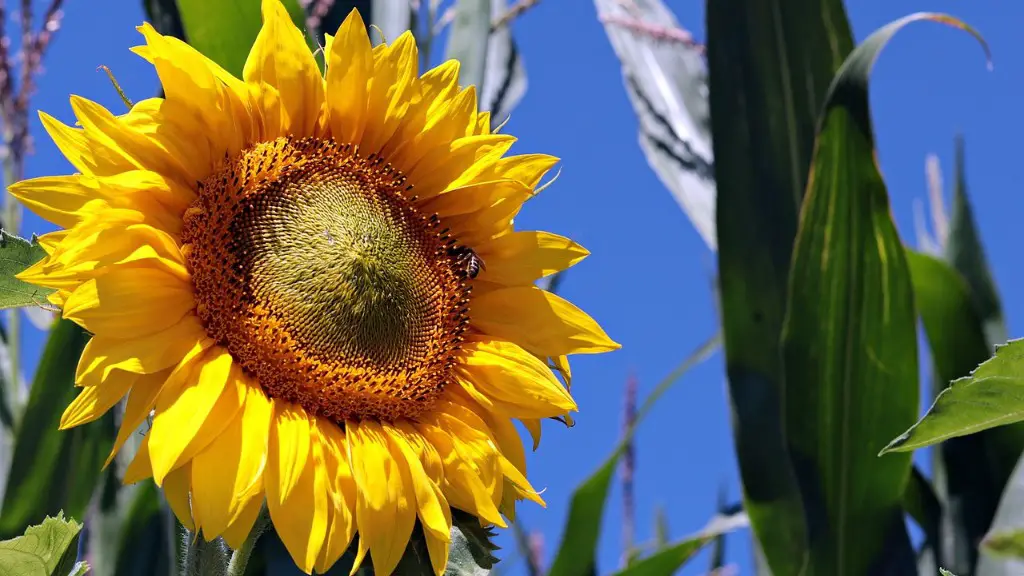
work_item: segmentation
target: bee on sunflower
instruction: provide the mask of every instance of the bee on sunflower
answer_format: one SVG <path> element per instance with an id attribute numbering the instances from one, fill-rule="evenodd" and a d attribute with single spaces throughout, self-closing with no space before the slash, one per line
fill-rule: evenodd
<path id="1" fill-rule="evenodd" d="M 588 253 L 573 241 L 547 232 L 515 231 L 512 221 L 557 158 L 539 154 L 505 156 L 515 138 L 491 132 L 489 113 L 478 113 L 475 88 L 458 86 L 459 64 L 451 60 L 419 76 L 416 44 L 408 31 L 391 43 L 372 47 L 359 12 L 353 11 L 325 47 L 326 73 L 321 75 L 313 55 L 278 0 L 263 0 L 263 25 L 239 79 L 176 38 L 162 36 L 146 23 L 139 28 L 147 43 L 133 50 L 155 67 L 167 97 L 140 101 L 121 117 L 82 97 L 70 99 L 80 129 L 40 114 L 46 130 L 79 173 L 26 180 L 9 188 L 28 208 L 64 229 L 40 237 L 47 256 L 18 278 L 54 290 L 49 301 L 92 335 L 75 374 L 81 392 L 62 417 L 62 429 L 91 422 L 127 396 L 124 417 L 111 458 L 151 414 L 153 421 L 125 475 L 125 483 L 154 478 L 182 525 L 237 548 L 244 542 L 263 506 L 294 561 L 306 573 L 326 571 L 357 538 L 356 570 L 369 554 L 376 574 L 392 573 L 419 521 L 435 573 L 445 572 L 453 507 L 502 527 L 519 499 L 544 503 L 528 480 L 516 419 L 539 441 L 541 419 L 566 415 L 577 406 L 547 362 L 568 373 L 567 355 L 618 349 L 596 322 L 569 302 L 533 285 L 537 279 L 572 266 Z"/>

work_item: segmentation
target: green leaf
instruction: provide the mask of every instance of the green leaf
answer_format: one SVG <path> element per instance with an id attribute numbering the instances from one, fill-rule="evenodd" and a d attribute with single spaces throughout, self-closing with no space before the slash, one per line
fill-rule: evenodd
<path id="1" fill-rule="evenodd" d="M 1024 421 L 1024 339 L 1017 339 L 997 347 L 994 357 L 980 365 L 971 375 L 955 381 L 938 396 L 924 417 L 884 448 L 880 454 L 909 451 L 939 443 L 948 439 L 967 435 L 998 426 Z"/>
<path id="2" fill-rule="evenodd" d="M 446 54 L 446 59 L 457 59 L 460 63 L 459 82 L 461 86 L 475 85 L 478 89 L 483 86 L 485 73 L 492 14 L 492 0 L 456 0 L 454 19 L 451 26 Z"/>
<path id="3" fill-rule="evenodd" d="M 633 108 L 639 121 L 639 142 L 649 164 L 686 214 L 705 242 L 713 250 L 716 246 L 715 219 L 715 187 L 707 90 L 707 72 L 702 52 L 698 48 L 671 42 L 656 42 L 623 24 L 631 21 L 671 29 L 679 29 L 677 19 L 661 0 L 649 0 L 637 3 L 624 3 L 618 0 L 594 0 L 599 16 L 622 67 L 623 79 Z"/>
<path id="4" fill-rule="evenodd" d="M 27 240 L 0 230 L 0 309 L 43 305 L 47 303 L 46 297 L 55 290 L 43 288 L 18 280 L 15 276 L 41 260 L 46 254 L 35 238 Z"/>
<path id="5" fill-rule="evenodd" d="M 61 320 L 52 331 L 39 364 L 13 454 L 0 520 L 0 537 L 10 537 L 23 531 L 26 526 L 42 521 L 44 517 L 63 510 L 73 517 L 82 517 L 101 478 L 100 470 L 115 437 L 113 414 L 109 412 L 98 420 L 67 431 L 58 430 L 61 414 L 78 393 L 73 384 L 76 366 L 88 336 L 81 328 L 67 320 Z"/>
<path id="6" fill-rule="evenodd" d="M 785 371 L 785 434 L 809 513 L 812 574 L 859 574 L 887 571 L 906 573 L 915 571 L 915 561 L 899 508 L 912 464 L 909 455 L 879 460 L 877 453 L 891 436 L 916 418 L 919 394 L 916 323 L 911 277 L 904 250 L 892 220 L 886 186 L 877 168 L 869 108 L 868 78 L 875 59 L 893 34 L 912 21 L 930 19 L 974 31 L 948 16 L 916 13 L 880 28 L 853 51 L 837 73 L 825 100 L 794 251 L 782 348 Z"/>
<path id="7" fill-rule="evenodd" d="M 177 0 L 177 5 L 186 38 L 191 45 L 232 74 L 240 78 L 248 55 L 262 26 L 261 2 L 254 0 Z M 296 26 L 305 31 L 305 12 L 296 0 L 281 0 Z"/>
<path id="8" fill-rule="evenodd" d="M 749 526 L 749 520 L 745 512 L 741 512 L 731 515 L 719 515 L 712 519 L 706 527 L 698 533 L 673 544 L 667 546 L 615 573 L 615 576 L 670 576 L 674 574 L 699 552 L 707 544 L 727 533 L 739 528 Z"/>
<path id="9" fill-rule="evenodd" d="M 794 239 L 814 143 L 817 116 L 834 75 L 854 46 L 842 0 L 709 0 L 705 3 L 711 120 L 716 186 L 716 221 L 722 319 L 736 452 L 744 491 L 744 505 L 772 572 L 781 575 L 801 573 L 807 562 L 807 530 L 800 491 L 783 441 L 781 416 L 783 378 L 779 346 Z"/>
<path id="10" fill-rule="evenodd" d="M 977 557 L 976 543 L 985 534 L 995 513 L 999 497 L 1022 446 L 1012 438 L 1020 432 L 1019 428 L 996 438 L 993 430 L 944 442 L 936 452 L 936 484 L 948 506 L 949 521 L 942 525 L 945 535 L 932 542 L 949 544 L 938 551 L 938 561 L 965 573 L 972 573 Z M 928 338 L 937 381 L 944 387 L 950 381 L 970 374 L 972 370 L 990 357 L 990 348 L 971 296 L 971 287 L 960 274 L 948 264 L 930 256 L 908 251 L 916 305 Z"/>
<path id="11" fill-rule="evenodd" d="M 704 343 L 681 363 L 676 369 L 660 382 L 645 400 L 637 413 L 634 423 L 605 462 L 585 481 L 577 487 L 573 494 L 562 540 L 548 576 L 590 576 L 596 569 L 596 553 L 604 507 L 612 479 L 620 458 L 638 426 L 663 394 L 688 370 L 708 357 L 720 345 L 720 339 L 717 335 Z"/>
<path id="12" fill-rule="evenodd" d="M 985 554 L 979 559 L 977 568 L 974 573 L 980 576 L 987 576 L 1020 574 L 1024 567 L 1024 458 L 1021 458 L 1000 500 L 996 514 L 991 526 L 981 542 L 981 548 Z"/>
<path id="13" fill-rule="evenodd" d="M 940 576 L 956 576 L 956 575 L 949 571 L 943 568 L 939 568 L 939 570 Z"/>
<path id="14" fill-rule="evenodd" d="M 81 525 L 71 519 L 65 519 L 61 511 L 54 517 L 46 517 L 40 525 L 28 527 L 22 536 L 0 542 L 0 576 L 65 576 L 84 573 L 84 563 L 75 563 L 77 555 L 77 543 Z"/>

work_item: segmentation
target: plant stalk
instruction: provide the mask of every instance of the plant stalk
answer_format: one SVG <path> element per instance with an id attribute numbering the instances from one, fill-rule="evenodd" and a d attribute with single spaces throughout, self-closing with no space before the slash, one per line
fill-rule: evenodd
<path id="1" fill-rule="evenodd" d="M 248 536 L 239 549 L 232 552 L 227 569 L 226 576 L 244 576 L 251 554 L 258 539 L 270 524 L 269 514 L 265 504 L 264 504 Z"/>

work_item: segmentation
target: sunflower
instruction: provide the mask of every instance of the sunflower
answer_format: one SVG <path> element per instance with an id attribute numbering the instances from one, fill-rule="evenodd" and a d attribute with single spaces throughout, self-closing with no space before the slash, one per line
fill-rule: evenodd
<path id="1" fill-rule="evenodd" d="M 419 76 L 416 44 L 408 31 L 388 45 L 372 47 L 359 12 L 352 11 L 325 49 L 325 75 L 279 0 L 264 0 L 261 29 L 239 80 L 185 43 L 141 25 L 146 44 L 133 50 L 155 67 L 167 97 L 142 100 L 121 117 L 82 97 L 70 98 L 79 128 L 40 114 L 45 129 L 79 173 L 21 181 L 9 190 L 34 212 L 64 229 L 40 237 L 48 256 L 18 277 L 53 291 L 48 299 L 92 335 L 75 373 L 81 391 L 62 417 L 62 429 L 91 422 L 127 396 L 123 420 L 111 458 L 150 415 L 151 423 L 123 480 L 155 479 L 185 527 L 239 548 L 264 505 L 292 558 L 305 573 L 326 571 L 356 538 L 357 568 L 369 552 L 376 574 L 392 573 L 419 521 L 435 573 L 442 574 L 447 561 L 452 507 L 472 514 L 488 525 L 505 526 L 518 499 L 544 503 L 528 480 L 517 420 L 539 441 L 541 419 L 566 415 L 577 406 L 554 371 L 569 379 L 567 355 L 619 348 L 588 315 L 533 283 L 582 259 L 588 252 L 568 239 L 544 232 L 513 230 L 513 219 L 558 159 L 540 154 L 505 156 L 515 138 L 492 132 L 488 113 L 478 113 L 475 89 L 458 85 L 459 64 L 451 60 Z"/>

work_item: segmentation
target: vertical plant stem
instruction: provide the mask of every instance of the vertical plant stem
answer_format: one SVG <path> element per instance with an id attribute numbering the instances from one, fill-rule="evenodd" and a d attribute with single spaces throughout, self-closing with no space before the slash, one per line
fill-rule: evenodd
<path id="1" fill-rule="evenodd" d="M 265 504 L 264 504 L 250 533 L 240 548 L 233 552 L 229 561 L 226 576 L 243 576 L 256 542 L 269 525 L 270 521 L 269 514 Z"/>
<path id="2" fill-rule="evenodd" d="M 21 315 L 19 309 L 15 308 L 7 311 L 8 326 L 7 335 L 7 345 L 10 362 L 10 379 L 9 386 L 5 387 L 5 391 L 8 395 L 8 405 L 12 413 L 14 429 L 19 427 L 25 399 L 20 376 Z M 21 164 L 22 160 L 21 154 L 13 150 L 13 142 L 7 140 L 8 153 L 3 162 L 4 189 L 19 180 L 22 170 Z M 4 200 L 3 226 L 9 233 L 17 235 L 20 227 L 20 207 L 17 201 L 8 193 Z"/>

